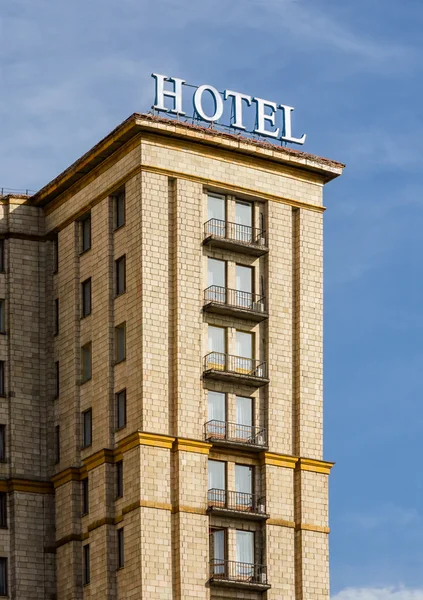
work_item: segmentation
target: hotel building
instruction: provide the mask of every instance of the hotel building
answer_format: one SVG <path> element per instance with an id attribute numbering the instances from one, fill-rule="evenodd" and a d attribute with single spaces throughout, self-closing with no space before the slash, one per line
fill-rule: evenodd
<path id="1" fill-rule="evenodd" d="M 329 600 L 328 516 L 328 475 L 333 464 L 323 460 L 322 381 L 322 250 L 323 185 L 342 174 L 343 164 L 294 150 L 164 118 L 134 114 L 34 196 L 4 195 L 0 197 L 0 580 L 0 596 L 21 600 L 235 600 Z"/>

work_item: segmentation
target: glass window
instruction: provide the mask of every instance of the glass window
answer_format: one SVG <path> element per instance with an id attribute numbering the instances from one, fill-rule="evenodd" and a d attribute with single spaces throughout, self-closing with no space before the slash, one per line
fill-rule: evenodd
<path id="1" fill-rule="evenodd" d="M 90 278 L 82 282 L 81 286 L 82 290 L 82 317 L 85 317 L 91 314 L 91 278 Z"/>
<path id="2" fill-rule="evenodd" d="M 81 349 L 82 374 L 82 383 L 91 379 L 92 375 L 92 345 L 90 341 L 88 344 L 84 345 Z"/>
<path id="3" fill-rule="evenodd" d="M 57 297 L 54 302 L 54 335 L 57 335 L 59 332 L 59 300 Z"/>
<path id="4" fill-rule="evenodd" d="M 81 253 L 86 251 L 91 248 L 91 215 L 89 214 L 80 221 L 80 226 L 81 248 Z"/>
<path id="5" fill-rule="evenodd" d="M 81 483 L 82 491 L 82 515 L 84 515 L 88 514 L 89 510 L 89 481 L 87 476 L 86 478 L 82 479 Z"/>
<path id="6" fill-rule="evenodd" d="M 236 396 L 236 423 L 242 425 L 251 427 L 253 424 L 253 399 L 249 397 Z"/>
<path id="7" fill-rule="evenodd" d="M 0 462 L 4 462 L 6 459 L 6 427 L 4 424 L 0 424 Z"/>
<path id="8" fill-rule="evenodd" d="M 116 296 L 117 296 L 125 292 L 126 288 L 126 256 L 124 255 L 115 261 L 115 266 L 116 288 Z"/>
<path id="9" fill-rule="evenodd" d="M 124 530 L 125 529 L 121 528 L 117 530 L 118 552 L 118 568 L 123 568 L 124 566 Z"/>
<path id="10" fill-rule="evenodd" d="M 83 447 L 86 447 L 92 444 L 92 409 L 88 409 L 82 413 L 83 429 Z"/>
<path id="11" fill-rule="evenodd" d="M 55 363 L 55 397 L 56 399 L 59 397 L 60 389 L 60 378 L 59 363 L 57 360 Z"/>
<path id="12" fill-rule="evenodd" d="M 226 200 L 225 196 L 209 194 L 208 197 L 208 219 L 206 227 L 206 235 L 215 235 L 219 237 L 226 237 Z"/>
<path id="13" fill-rule="evenodd" d="M 238 357 L 242 357 L 251 359 L 253 356 L 253 334 L 248 332 L 236 331 L 236 354 Z"/>
<path id="14" fill-rule="evenodd" d="M 113 197 L 114 207 L 114 223 L 115 229 L 122 227 L 125 223 L 125 193 L 124 191 L 117 194 Z"/>
<path id="15" fill-rule="evenodd" d="M 126 329 L 126 325 L 127 324 L 123 323 L 115 327 L 115 362 L 118 363 L 124 360 L 126 356 L 126 342 L 125 337 Z"/>
<path id="16" fill-rule="evenodd" d="M 236 265 L 236 305 L 245 308 L 251 309 L 253 297 L 252 298 L 253 288 L 253 268 L 251 267 L 240 265 Z"/>
<path id="17" fill-rule="evenodd" d="M 0 272 L 4 272 L 5 270 L 5 248 L 4 239 L 0 239 Z"/>
<path id="18" fill-rule="evenodd" d="M 7 596 L 8 594 L 8 571 L 7 558 L 3 557 L 0 557 L 0 596 Z"/>
<path id="19" fill-rule="evenodd" d="M 226 332 L 225 328 L 208 325 L 208 348 L 210 352 L 216 352 L 225 353 L 226 349 L 225 336 Z"/>
<path id="20" fill-rule="evenodd" d="M 7 493 L 5 492 L 0 492 L 0 527 L 2 528 L 6 528 L 7 526 Z"/>
<path id="21" fill-rule="evenodd" d="M 235 465 L 235 489 L 241 496 L 242 494 L 251 495 L 253 492 L 253 479 L 252 475 L 253 473 L 253 469 L 251 466 L 243 465 Z"/>
<path id="22" fill-rule="evenodd" d="M 208 258 L 208 287 L 205 300 L 226 303 L 226 261 Z"/>
<path id="23" fill-rule="evenodd" d="M 116 463 L 116 497 L 118 498 L 122 498 L 123 496 L 123 461 L 121 460 Z"/>
<path id="24" fill-rule="evenodd" d="M 252 204 L 247 202 L 243 202 L 237 201 L 235 205 L 235 220 L 236 224 L 235 229 L 235 238 L 240 241 L 246 243 L 250 243 L 253 241 L 252 236 Z"/>
<path id="25" fill-rule="evenodd" d="M 0 299 L 0 333 L 5 333 L 6 329 L 5 318 L 5 301 L 4 299 Z"/>
<path id="26" fill-rule="evenodd" d="M 237 530 L 236 533 L 236 561 L 243 564 L 237 566 L 238 568 L 238 574 L 242 576 L 250 576 L 254 573 L 248 571 L 253 571 L 253 567 L 248 566 L 254 564 L 254 532 Z"/>
<path id="27" fill-rule="evenodd" d="M 226 421 L 226 393 L 212 391 L 208 390 L 208 420 Z"/>
<path id="28" fill-rule="evenodd" d="M 0 361 L 0 396 L 5 396 L 5 361 Z"/>
<path id="29" fill-rule="evenodd" d="M 56 425 L 55 428 L 55 439 L 56 463 L 57 465 L 60 461 L 60 425 Z"/>
<path id="30" fill-rule="evenodd" d="M 116 428 L 119 429 L 126 426 L 126 390 L 123 390 L 115 394 L 116 402 Z"/>
<path id="31" fill-rule="evenodd" d="M 213 489 L 222 490 L 226 490 L 226 463 L 222 461 L 208 460 L 208 484 L 209 490 Z"/>
<path id="32" fill-rule="evenodd" d="M 210 537 L 211 548 L 210 549 L 210 554 L 213 558 L 212 559 L 212 573 L 215 575 L 224 575 L 225 571 L 225 559 L 226 551 L 225 537 L 226 537 L 224 528 L 217 530 L 212 530 Z"/>
<path id="33" fill-rule="evenodd" d="M 83 546 L 83 581 L 84 585 L 86 585 L 90 583 L 90 547 L 88 543 L 87 545 Z"/>

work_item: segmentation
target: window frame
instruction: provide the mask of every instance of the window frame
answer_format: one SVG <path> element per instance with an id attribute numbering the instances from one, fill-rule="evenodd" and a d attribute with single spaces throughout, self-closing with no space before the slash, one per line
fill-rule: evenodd
<path id="1" fill-rule="evenodd" d="M 7 462 L 6 453 L 6 424 L 0 424 L 0 463 L 4 463 Z"/>
<path id="2" fill-rule="evenodd" d="M 81 319 L 91 315 L 92 311 L 92 281 L 90 277 L 81 282 Z M 87 302 L 88 304 L 87 311 L 86 310 L 86 306 Z M 86 293 L 88 289 L 88 294 Z"/>
<path id="3" fill-rule="evenodd" d="M 90 582 L 90 544 L 85 544 L 83 547 L 83 585 L 88 585 Z"/>
<path id="4" fill-rule="evenodd" d="M 126 392 L 126 388 L 125 388 L 115 393 L 115 400 L 116 430 L 119 430 L 127 426 L 127 405 Z M 121 423 L 119 418 L 120 412 L 120 399 L 123 398 L 123 423 Z"/>
<path id="5" fill-rule="evenodd" d="M 8 595 L 8 561 L 7 557 L 0 557 L 0 593 L 0 597 L 7 597 Z M 4 573 L 4 582 L 1 581 L 3 575 Z M 3 587 L 1 584 L 4 583 Z"/>
<path id="6" fill-rule="evenodd" d="M 81 384 L 91 380 L 92 378 L 92 341 L 85 343 L 81 348 Z M 86 365 L 85 358 L 88 352 L 89 350 L 89 373 L 85 370 Z"/>
<path id="7" fill-rule="evenodd" d="M 89 447 L 92 445 L 93 437 L 93 422 L 92 407 L 82 411 L 82 448 L 84 449 Z M 89 427 L 87 430 L 87 420 L 89 414 Z"/>
<path id="8" fill-rule="evenodd" d="M 81 480 L 81 484 L 82 508 L 81 516 L 85 516 L 89 514 L 89 481 L 88 476 Z"/>
<path id="9" fill-rule="evenodd" d="M 124 187 L 124 189 L 114 193 L 112 196 L 113 206 L 113 228 L 115 232 L 126 224 L 126 192 Z M 119 222 L 119 202 L 122 202 L 123 212 L 123 222 Z"/>
<path id="10" fill-rule="evenodd" d="M 124 497 L 124 491 L 123 468 L 124 470 L 123 460 L 122 460 L 115 462 L 116 466 L 116 499 L 119 499 Z"/>
<path id="11" fill-rule="evenodd" d="M 118 325 L 115 326 L 115 365 L 120 363 L 126 360 L 126 320 Z M 123 331 L 123 353 L 122 357 L 118 352 L 119 348 L 119 334 L 120 336 Z"/>
<path id="12" fill-rule="evenodd" d="M 0 397 L 6 397 L 6 389 L 5 384 L 6 386 L 5 378 L 6 366 L 6 362 L 2 360 L 0 362 Z"/>
<path id="13" fill-rule="evenodd" d="M 91 217 L 91 212 L 88 212 L 80 218 L 79 222 L 80 232 L 80 255 L 86 252 L 91 249 L 92 245 Z M 88 244 L 89 245 L 85 246 L 85 235 L 87 226 L 88 224 Z"/>
<path id="14" fill-rule="evenodd" d="M 0 529 L 6 529 L 8 528 L 8 524 L 7 511 L 8 507 L 7 496 L 7 492 L 0 492 Z"/>
<path id="15" fill-rule="evenodd" d="M 126 254 L 124 254 L 115 260 L 115 297 L 119 297 L 126 292 Z M 119 266 L 123 263 L 123 282 L 121 282 L 121 278 L 119 275 Z"/>
<path id="16" fill-rule="evenodd" d="M 118 563 L 118 567 L 116 568 L 120 569 L 124 568 L 125 564 L 124 549 L 124 527 L 120 527 L 117 531 L 117 549 Z"/>

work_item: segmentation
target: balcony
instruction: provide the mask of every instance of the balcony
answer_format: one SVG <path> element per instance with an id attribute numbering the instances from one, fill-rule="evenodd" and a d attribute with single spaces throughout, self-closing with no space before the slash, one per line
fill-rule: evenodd
<path id="1" fill-rule="evenodd" d="M 204 224 L 204 237 L 203 244 L 226 249 L 256 256 L 260 256 L 268 252 L 266 232 L 262 229 L 216 219 L 211 219 Z"/>
<path id="2" fill-rule="evenodd" d="M 205 425 L 205 440 L 212 443 L 217 446 L 228 447 L 238 447 L 239 449 L 259 452 L 267 449 L 266 434 L 266 430 L 260 427 L 222 421 L 216 420 L 209 420 Z"/>
<path id="3" fill-rule="evenodd" d="M 208 512 L 217 516 L 239 516 L 244 519 L 257 520 L 265 520 L 270 516 L 266 514 L 265 497 L 254 494 L 232 491 L 221 489 L 210 489 L 208 492 Z"/>
<path id="4" fill-rule="evenodd" d="M 247 590 L 256 591 L 265 591 L 271 587 L 267 581 L 267 571 L 266 567 L 262 565 L 231 561 L 216 559 L 210 560 L 210 578 L 209 583 L 213 585 L 242 588 Z"/>
<path id="5" fill-rule="evenodd" d="M 266 363 L 255 359 L 230 355 L 218 352 L 211 352 L 204 357 L 204 364 L 203 377 L 225 381 L 255 387 L 261 387 L 268 384 Z"/>
<path id="6" fill-rule="evenodd" d="M 236 290 L 214 285 L 213 285 L 204 290 L 204 303 L 203 310 L 209 312 L 240 317 L 259 322 L 269 317 L 266 311 L 265 298 L 257 294 Z"/>

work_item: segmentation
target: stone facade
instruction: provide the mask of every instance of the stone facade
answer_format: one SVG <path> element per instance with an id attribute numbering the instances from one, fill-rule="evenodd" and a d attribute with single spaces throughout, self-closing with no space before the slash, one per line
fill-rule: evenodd
<path id="1" fill-rule="evenodd" d="M 0 424 L 6 425 L 5 461 L 0 464 L 0 491 L 6 494 L 7 524 L 0 532 L 0 558 L 7 558 L 8 596 L 17 600 L 131 600 L 217 600 L 242 599 L 329 600 L 328 525 L 328 475 L 332 464 L 322 460 L 322 245 L 323 185 L 343 172 L 341 164 L 302 153 L 145 115 L 134 115 L 34 197 L 0 197 L 0 232 L 4 253 L 4 269 L 0 276 L 0 299 L 6 299 L 5 326 L 0 339 L 0 356 L 5 368 L 3 396 L 0 400 Z M 236 265 L 253 267 L 253 289 L 265 297 L 265 314 L 256 315 L 252 303 L 217 302 L 203 309 L 209 257 L 226 261 L 226 289 L 236 289 Z M 226 355 L 237 357 L 237 331 L 254 334 L 253 356 L 206 363 L 209 325 L 225 328 Z M 208 195 L 218 193 L 226 199 L 226 220 L 222 234 L 211 238 L 206 228 Z M 230 234 L 237 200 L 251 204 L 254 228 L 264 229 L 259 240 L 249 234 Z M 209 434 L 208 391 L 226 393 L 226 416 L 217 436 Z M 225 488 L 208 494 L 208 460 L 225 462 Z M 236 396 L 252 398 L 252 422 L 237 422 Z M 240 465 L 252 467 L 252 493 L 239 492 L 236 470 Z M 240 561 L 239 532 L 251 532 L 253 560 Z M 91 280 L 90 312 L 82 318 L 82 282 Z M 125 257 L 124 293 L 116 294 L 118 259 Z M 116 229 L 116 197 L 124 194 L 125 223 Z M 117 361 L 117 326 L 124 326 L 125 358 Z M 223 531 L 224 553 L 216 558 L 215 531 Z M 125 390 L 126 405 L 117 422 L 117 394 Z"/>

